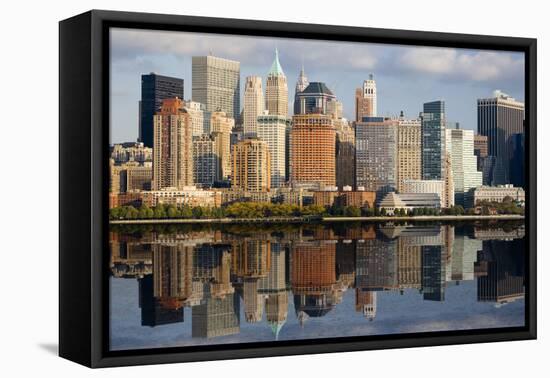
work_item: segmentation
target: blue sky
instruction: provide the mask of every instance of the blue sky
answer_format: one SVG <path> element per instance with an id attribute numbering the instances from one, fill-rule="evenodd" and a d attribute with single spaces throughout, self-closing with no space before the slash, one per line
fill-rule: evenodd
<path id="1" fill-rule="evenodd" d="M 279 50 L 280 62 L 287 77 L 289 89 L 289 107 L 293 101 L 295 85 L 302 63 L 309 81 L 324 81 L 344 105 L 344 114 L 348 119 L 353 120 L 355 88 L 360 87 L 369 74 L 373 73 L 377 83 L 378 99 L 378 116 L 397 116 L 402 109 L 407 117 L 416 117 L 421 110 L 424 102 L 440 99 L 446 100 L 447 120 L 460 123 L 463 128 L 476 129 L 476 99 L 489 96 L 498 88 L 523 102 L 524 96 L 524 53 L 430 47 L 391 45 L 260 37 L 123 29 L 111 29 L 111 142 L 135 141 L 138 134 L 138 103 L 141 94 L 140 87 L 141 74 L 152 72 L 184 79 L 184 99 L 191 99 L 191 57 L 211 53 L 216 56 L 236 60 L 241 63 L 241 95 L 246 76 L 257 75 L 265 77 L 273 60 L 275 47 Z"/>

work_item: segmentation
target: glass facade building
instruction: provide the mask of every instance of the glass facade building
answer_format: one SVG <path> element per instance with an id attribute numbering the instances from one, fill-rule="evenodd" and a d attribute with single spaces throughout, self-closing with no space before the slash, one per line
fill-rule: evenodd
<path id="1" fill-rule="evenodd" d="M 432 101 L 424 104 L 421 123 L 422 172 L 422 179 L 427 180 L 440 180 L 444 177 L 445 143 L 445 128 L 446 124 L 445 113 L 445 105 L 444 101 Z"/>

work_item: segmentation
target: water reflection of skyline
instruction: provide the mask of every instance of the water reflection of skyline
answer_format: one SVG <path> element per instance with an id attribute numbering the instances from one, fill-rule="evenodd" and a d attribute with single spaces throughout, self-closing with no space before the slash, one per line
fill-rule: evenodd
<path id="1" fill-rule="evenodd" d="M 407 226 L 379 226 L 367 225 L 338 228 L 309 225 L 282 230 L 224 231 L 217 229 L 188 230 L 169 233 L 144 232 L 140 233 L 111 232 L 111 272 L 114 279 L 138 280 L 139 305 L 142 326 L 154 327 L 191 321 L 192 338 L 206 339 L 239 334 L 242 322 L 260 327 L 269 326 L 276 340 L 290 316 L 306 329 L 311 318 L 322 319 L 341 303 L 345 293 L 353 291 L 355 312 L 372 322 L 377 316 L 379 296 L 387 292 L 403 293 L 413 291 L 425 301 L 445 302 L 446 289 L 465 281 L 477 281 L 477 302 L 488 302 L 498 307 L 524 297 L 523 228 L 461 228 L 457 233 L 453 225 Z M 190 308 L 191 319 L 184 319 L 184 308 Z"/>

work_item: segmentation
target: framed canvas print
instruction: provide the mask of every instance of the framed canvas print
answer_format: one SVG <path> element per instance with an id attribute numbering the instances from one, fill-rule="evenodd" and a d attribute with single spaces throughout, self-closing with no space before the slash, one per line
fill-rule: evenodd
<path id="1" fill-rule="evenodd" d="M 536 338 L 536 43 L 533 39 L 102 11 L 92 11 L 60 22 L 60 356 L 91 367 L 144 364 L 529 339 Z"/>

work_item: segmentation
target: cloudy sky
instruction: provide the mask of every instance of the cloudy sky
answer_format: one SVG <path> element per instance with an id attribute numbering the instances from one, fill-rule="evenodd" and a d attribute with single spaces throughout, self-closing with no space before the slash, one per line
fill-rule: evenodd
<path id="1" fill-rule="evenodd" d="M 360 87 L 369 74 L 373 73 L 377 83 L 378 97 L 378 116 L 396 116 L 402 109 L 407 117 L 416 117 L 421 110 L 424 102 L 440 99 L 446 100 L 447 118 L 451 121 L 459 122 L 463 128 L 476 130 L 476 98 L 488 97 L 495 89 L 499 89 L 522 101 L 524 97 L 524 53 L 444 48 L 422 47 L 278 38 L 231 36 L 225 35 L 121 29 L 111 29 L 111 142 L 135 141 L 138 134 L 138 104 L 141 94 L 140 83 L 142 74 L 152 72 L 184 79 L 184 99 L 191 99 L 191 56 L 211 54 L 241 62 L 241 97 L 246 76 L 257 75 L 265 77 L 273 61 L 275 47 L 279 50 L 280 61 L 288 80 L 289 90 L 289 106 L 293 101 L 295 85 L 302 63 L 309 81 L 324 81 L 344 105 L 344 116 L 353 120 L 355 88 Z"/>

